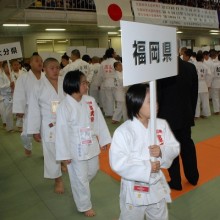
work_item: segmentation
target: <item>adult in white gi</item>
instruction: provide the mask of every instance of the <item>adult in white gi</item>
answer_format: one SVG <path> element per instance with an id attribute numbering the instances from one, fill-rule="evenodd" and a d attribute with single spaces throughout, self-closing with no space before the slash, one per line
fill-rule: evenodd
<path id="1" fill-rule="evenodd" d="M 116 69 L 115 75 L 115 79 L 114 84 L 115 82 L 115 88 L 114 92 L 115 92 L 114 96 L 115 96 L 116 105 L 112 119 L 112 123 L 115 124 L 119 123 L 123 115 L 123 118 L 124 122 L 127 118 L 127 113 L 125 103 L 125 92 L 126 88 L 124 87 L 123 86 L 123 74 L 122 63 L 120 62 L 115 62 L 114 65 L 115 71 Z"/>
<path id="2" fill-rule="evenodd" d="M 99 95 L 101 83 L 102 79 L 100 75 L 100 66 L 101 66 L 99 62 L 101 60 L 97 57 L 95 55 L 92 59 L 92 64 L 91 69 L 92 67 L 93 75 L 92 80 L 89 87 L 89 95 L 95 98 L 96 101 L 99 105 L 100 107 L 100 93 Z"/>
<path id="3" fill-rule="evenodd" d="M 37 54 L 34 54 L 30 59 L 30 64 L 31 68 L 28 73 L 24 74 L 21 75 L 16 82 L 13 100 L 13 113 L 14 113 L 19 117 L 23 119 L 23 130 L 21 134 L 21 138 L 23 145 L 25 149 L 25 153 L 28 157 L 29 156 L 31 155 L 32 145 L 32 140 L 31 135 L 27 135 L 27 122 L 28 106 L 30 94 L 35 84 L 39 83 L 39 81 L 43 76 L 44 78 L 44 73 L 42 72 L 43 64 L 42 58 Z"/>
<path id="4" fill-rule="evenodd" d="M 89 63 L 88 63 L 81 59 L 80 51 L 76 49 L 74 49 L 71 53 L 71 58 L 72 62 L 67 65 L 65 69 L 64 68 L 62 72 L 64 77 L 69 71 L 79 70 L 85 74 L 89 83 L 91 83 L 92 78 L 93 74 L 90 67 Z"/>
<path id="5" fill-rule="evenodd" d="M 96 174 L 99 168 L 99 161 L 98 156 L 100 152 L 100 146 L 105 147 L 110 143 L 111 139 L 109 131 L 100 109 L 96 103 L 93 97 L 85 95 L 88 90 L 88 83 L 84 74 L 78 70 L 67 73 L 64 79 L 64 91 L 67 95 L 65 99 L 60 104 L 57 110 L 56 133 L 56 160 L 63 161 L 67 164 L 74 201 L 79 212 L 83 212 L 87 216 L 94 216 L 95 212 L 92 208 L 90 189 L 89 183 Z"/>
<path id="6" fill-rule="evenodd" d="M 60 101 L 64 98 L 63 85 L 63 76 L 58 77 L 60 68 L 59 63 L 56 59 L 52 58 L 47 58 L 44 62 L 44 68 L 45 76 L 40 80 L 38 84 L 35 84 L 30 96 L 28 108 L 27 133 L 32 134 L 35 140 L 39 142 L 42 141 L 44 160 L 44 177 L 46 178 L 55 179 L 55 193 L 63 193 L 64 191 L 61 176 L 61 163 L 56 161 L 55 144 L 55 136 L 56 114 L 56 110 Z"/>
<path id="7" fill-rule="evenodd" d="M 219 54 L 218 57 L 219 60 L 214 63 L 214 70 L 211 86 L 212 94 L 211 92 L 212 96 L 212 101 L 214 114 L 219 115 L 220 111 L 220 56 Z"/>
<path id="8" fill-rule="evenodd" d="M 145 84 L 138 84 L 130 87 L 126 94 L 126 102 L 129 120 L 125 122 L 119 127 L 115 131 L 110 149 L 110 164 L 113 170 L 122 177 L 120 193 L 120 220 L 142 220 L 146 218 L 148 220 L 168 220 L 168 212 L 166 202 L 171 202 L 170 190 L 161 168 L 169 168 L 173 160 L 180 153 L 180 147 L 169 127 L 166 121 L 162 119 L 156 119 L 156 131 L 157 141 L 156 145 L 151 145 L 150 140 L 150 126 L 149 122 L 150 114 L 150 103 L 149 86 Z M 151 157 L 156 157 L 157 161 L 153 162 L 151 161 Z"/>
<path id="9" fill-rule="evenodd" d="M 202 54 L 197 54 L 196 59 L 197 59 L 197 63 L 195 64 L 197 72 L 198 78 L 198 96 L 196 110 L 195 114 L 195 118 L 203 117 L 207 117 L 211 115 L 209 100 L 209 89 L 211 86 L 212 75 L 210 69 L 203 63 L 203 59 Z M 202 113 L 201 110 L 201 104 L 202 106 Z M 200 113 L 201 111 L 201 115 Z"/>
<path id="10" fill-rule="evenodd" d="M 115 98 L 114 94 L 115 84 L 114 85 L 115 74 L 114 63 L 116 62 L 115 58 L 114 58 L 116 54 L 113 48 L 109 48 L 108 50 L 107 48 L 105 55 L 108 58 L 101 63 L 100 74 L 103 79 L 103 88 L 105 101 L 103 104 L 103 109 L 106 116 L 111 117 L 113 116 L 114 109 L 115 103 Z"/>
<path id="11" fill-rule="evenodd" d="M 15 83 L 14 83 L 12 75 L 9 70 L 8 64 L 5 60 L 2 65 L 3 69 L 3 71 L 1 75 L 0 76 L 0 93 L 3 99 L 3 118 L 5 118 L 6 128 L 7 131 L 13 131 L 14 125 L 13 120 L 12 107 L 13 97 L 14 87 Z"/>

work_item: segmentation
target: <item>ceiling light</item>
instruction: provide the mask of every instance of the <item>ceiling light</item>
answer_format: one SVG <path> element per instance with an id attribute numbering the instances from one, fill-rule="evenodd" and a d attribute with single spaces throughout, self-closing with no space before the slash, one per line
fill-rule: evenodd
<path id="1" fill-rule="evenodd" d="M 219 33 L 219 30 L 211 30 L 208 32 Z"/>
<path id="2" fill-rule="evenodd" d="M 3 24 L 3 26 L 8 27 L 27 27 L 31 25 L 27 24 Z"/>
<path id="3" fill-rule="evenodd" d="M 108 35 L 116 35 L 120 33 L 117 32 L 108 32 Z"/>
<path id="4" fill-rule="evenodd" d="M 214 33 L 216 32 L 212 33 L 209 34 L 213 35 L 219 35 L 219 33 Z"/>
<path id="5" fill-rule="evenodd" d="M 184 33 L 182 31 L 178 31 L 175 33 L 179 34 Z"/>
<path id="6" fill-rule="evenodd" d="M 44 30 L 48 31 L 65 31 L 67 29 L 59 28 L 48 28 Z"/>

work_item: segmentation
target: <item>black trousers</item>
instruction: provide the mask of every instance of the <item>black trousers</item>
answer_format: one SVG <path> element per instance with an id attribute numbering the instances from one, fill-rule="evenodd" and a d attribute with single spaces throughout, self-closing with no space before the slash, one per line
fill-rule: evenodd
<path id="1" fill-rule="evenodd" d="M 198 181 L 199 177 L 199 174 L 197 166 L 197 161 L 195 145 L 192 139 L 191 138 L 191 128 L 183 128 L 185 129 L 177 130 L 173 130 L 174 135 L 179 142 L 180 144 L 181 149 L 180 154 L 182 160 L 184 172 L 186 178 L 191 184 L 196 185 Z M 181 184 L 180 166 L 179 157 L 178 157 L 176 158 L 175 158 L 171 166 L 168 170 L 171 180 L 172 183 L 177 186 L 180 186 Z"/>

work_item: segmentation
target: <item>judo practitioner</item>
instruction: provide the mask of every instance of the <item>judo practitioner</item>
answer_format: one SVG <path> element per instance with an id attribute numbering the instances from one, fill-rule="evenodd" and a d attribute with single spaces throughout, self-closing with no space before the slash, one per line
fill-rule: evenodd
<path id="1" fill-rule="evenodd" d="M 13 123 L 12 104 L 14 88 L 15 83 L 14 83 L 12 75 L 9 70 L 8 64 L 7 61 L 4 61 L 2 65 L 3 71 L 0 76 L 0 95 L 2 96 L 3 102 L 3 112 L 2 110 L 3 117 L 5 120 L 6 126 L 6 130 L 9 131 L 13 131 L 14 126 Z"/>
<path id="2" fill-rule="evenodd" d="M 126 104 L 128 116 L 129 119 L 117 128 L 113 136 L 109 157 L 110 157 L 110 164 L 113 170 L 122 177 L 120 193 L 120 220 L 142 220 L 146 218 L 148 220 L 168 220 L 168 215 L 167 202 L 171 202 L 170 190 L 161 168 L 169 168 L 173 160 L 180 153 L 180 147 L 169 127 L 167 122 L 162 119 L 156 119 L 156 131 L 157 141 L 156 145 L 150 145 L 150 101 L 149 86 L 146 84 L 137 84 L 130 87 L 126 94 Z M 151 157 L 155 157 L 158 159 L 155 162 L 151 161 Z"/>
<path id="3" fill-rule="evenodd" d="M 44 178 L 55 179 L 55 193 L 63 193 L 64 191 L 63 184 L 61 176 L 61 163 L 56 161 L 55 144 L 55 137 L 56 115 L 56 110 L 60 102 L 64 98 L 64 94 L 62 86 L 63 84 L 63 78 L 61 75 L 59 78 L 59 72 L 60 68 L 59 63 L 56 59 L 52 58 L 48 58 L 44 61 L 43 68 L 44 66 L 45 77 L 40 80 L 38 84 L 35 84 L 30 96 L 28 108 L 27 133 L 33 135 L 34 140 L 38 142 L 42 142 L 44 159 Z"/>
<path id="4" fill-rule="evenodd" d="M 23 119 L 23 129 L 21 135 L 21 139 L 24 147 L 25 153 L 26 156 L 30 156 L 32 151 L 32 136 L 27 134 L 27 121 L 28 107 L 30 94 L 35 84 L 39 83 L 39 81 L 43 76 L 44 78 L 44 73 L 42 72 L 43 64 L 42 58 L 37 54 L 34 54 L 30 59 L 30 64 L 31 68 L 28 73 L 24 74 L 21 75 L 16 82 L 14 94 L 13 99 L 13 113 L 14 113 L 19 117 Z"/>
<path id="5" fill-rule="evenodd" d="M 98 156 L 100 152 L 100 148 L 106 148 L 112 140 L 107 126 L 101 111 L 93 97 L 86 95 L 88 90 L 88 83 L 84 74 L 81 71 L 77 70 L 76 71 L 72 71 L 66 74 L 63 85 L 64 92 L 67 94 L 64 100 L 60 104 L 57 110 L 56 133 L 56 140 L 55 144 L 56 148 L 56 159 L 59 161 L 64 161 L 67 165 L 74 200 L 78 211 L 83 212 L 85 216 L 91 217 L 95 215 L 95 211 L 92 208 L 90 189 L 89 183 L 95 176 L 99 168 L 99 161 Z"/>
<path id="6" fill-rule="evenodd" d="M 115 87 L 114 83 L 115 75 L 114 63 L 116 62 L 115 58 L 116 54 L 113 48 L 109 48 L 108 50 L 107 48 L 105 55 L 107 59 L 105 60 L 101 63 L 100 74 L 103 79 L 103 89 L 105 102 L 104 100 L 103 104 L 103 108 L 105 115 L 105 116 L 110 117 L 114 116 L 113 115 L 115 103 L 114 91 Z"/>
<path id="7" fill-rule="evenodd" d="M 114 65 L 114 69 L 116 70 L 114 82 L 115 86 L 114 95 L 116 103 L 116 108 L 115 106 L 114 113 L 112 119 L 112 124 L 116 124 L 119 123 L 123 115 L 123 118 L 124 122 L 127 118 L 127 115 L 125 103 L 125 92 L 126 88 L 124 87 L 123 86 L 123 72 L 122 63 L 120 62 L 115 62 Z"/>

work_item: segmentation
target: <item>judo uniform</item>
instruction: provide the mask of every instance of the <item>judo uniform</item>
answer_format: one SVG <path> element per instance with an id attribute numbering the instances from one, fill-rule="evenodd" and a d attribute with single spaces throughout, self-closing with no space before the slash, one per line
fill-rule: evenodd
<path id="1" fill-rule="evenodd" d="M 120 220 L 143 220 L 146 213 L 148 220 L 163 220 L 168 219 L 168 215 L 166 207 L 161 209 L 161 215 L 159 211 L 160 206 L 166 205 L 166 202 L 171 202 L 170 194 L 170 190 L 163 173 L 161 170 L 155 175 L 151 173 L 151 167 L 149 150 L 150 142 L 150 132 L 149 128 L 145 128 L 143 124 L 135 117 L 132 121 L 128 120 L 116 129 L 114 134 L 109 154 L 111 167 L 116 173 L 122 177 L 120 193 L 120 210 L 121 208 Z M 172 133 L 166 121 L 162 119 L 156 119 L 156 127 L 157 145 L 160 146 L 162 157 L 158 158 L 161 168 L 168 168 L 171 166 L 173 159 L 180 153 L 180 147 Z M 156 207 L 158 211 L 158 215 L 152 213 Z"/>
<path id="2" fill-rule="evenodd" d="M 220 61 L 219 61 L 215 63 L 214 64 L 214 71 L 211 85 L 212 95 L 212 99 L 213 109 L 214 113 L 219 113 L 220 111 Z"/>
<path id="3" fill-rule="evenodd" d="M 98 63 L 96 63 L 92 65 L 91 66 L 93 72 L 93 76 L 90 84 L 89 91 L 89 95 L 95 98 L 96 102 L 99 103 L 100 103 L 100 98 L 99 91 L 101 84 L 102 78 L 101 80 L 100 71 L 100 64 Z"/>
<path id="4" fill-rule="evenodd" d="M 13 113 L 15 114 L 20 113 L 24 114 L 23 121 L 23 130 L 21 134 L 21 139 L 24 147 L 28 150 L 32 150 L 32 135 L 28 135 L 27 132 L 27 122 L 28 106 L 30 94 L 35 84 L 39 83 L 39 81 L 31 70 L 28 70 L 30 71 L 26 73 L 21 75 L 16 82 L 15 87 L 15 89 L 13 99 Z M 41 79 L 45 76 L 43 72 L 41 74 Z"/>
<path id="5" fill-rule="evenodd" d="M 196 108 L 195 117 L 200 117 L 200 115 L 205 116 L 207 117 L 211 115 L 209 100 L 209 91 L 208 89 L 211 85 L 212 75 L 210 70 L 205 64 L 201 62 L 197 62 L 195 65 L 196 67 L 198 78 L 198 95 L 197 104 Z M 202 105 L 202 113 L 201 110 L 201 109 L 200 105 Z M 201 114 L 199 113 L 201 112 Z"/>
<path id="6" fill-rule="evenodd" d="M 36 134 L 40 133 L 41 134 L 43 150 L 44 160 L 44 177 L 53 179 L 57 178 L 61 176 L 61 167 L 60 162 L 56 162 L 55 143 L 56 109 L 60 102 L 64 98 L 63 85 L 63 77 L 59 77 L 58 84 L 58 94 L 55 89 L 46 77 L 44 77 L 34 87 L 29 100 L 28 110 L 27 131 L 28 134 Z"/>
<path id="7" fill-rule="evenodd" d="M 11 79 L 8 78 L 4 71 L 0 74 L 0 94 L 2 97 L 3 103 L 2 110 L 3 122 L 5 119 L 6 126 L 6 130 L 8 131 L 13 130 L 14 127 L 13 122 L 12 106 L 13 98 L 13 92 L 10 86 L 11 82 L 13 81 L 12 78 L 12 74 L 10 74 L 10 77 Z"/>
<path id="8" fill-rule="evenodd" d="M 72 160 L 68 166 L 67 164 L 74 201 L 79 212 L 85 212 L 92 208 L 90 190 L 89 183 L 96 174 L 99 168 L 99 163 L 98 156 L 100 152 L 100 146 L 103 146 L 111 142 L 111 137 L 107 125 L 101 112 L 93 97 L 85 95 L 83 95 L 81 101 L 77 102 L 74 98 L 69 95 L 68 94 L 60 104 L 57 110 L 56 135 L 56 159 L 61 161 L 64 160 Z"/>
<path id="9" fill-rule="evenodd" d="M 70 71 L 79 70 L 84 73 L 86 77 L 88 82 L 91 83 L 92 77 L 93 77 L 93 73 L 90 67 L 90 64 L 81 59 L 78 59 L 73 62 L 67 65 L 62 71 L 63 76 L 64 76 Z"/>
<path id="10" fill-rule="evenodd" d="M 100 74 L 103 79 L 103 88 L 105 101 L 103 104 L 103 109 L 105 113 L 106 116 L 113 116 L 114 109 L 115 103 L 114 91 L 115 87 L 114 81 L 115 77 L 115 74 L 114 63 L 117 61 L 113 58 L 108 58 L 101 63 Z"/>
<path id="11" fill-rule="evenodd" d="M 114 114 L 113 115 L 112 120 L 116 121 L 120 121 L 122 116 L 124 121 L 127 119 L 127 115 L 125 103 L 125 94 L 126 90 L 124 86 L 123 88 L 123 73 L 121 72 L 116 71 L 115 76 L 115 82 L 114 80 L 115 85 L 114 96 L 115 96 L 116 106 L 114 110 Z"/>

